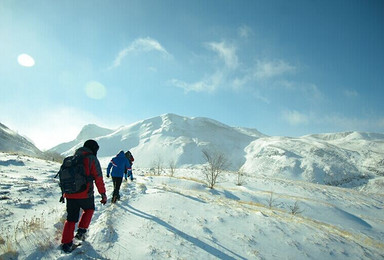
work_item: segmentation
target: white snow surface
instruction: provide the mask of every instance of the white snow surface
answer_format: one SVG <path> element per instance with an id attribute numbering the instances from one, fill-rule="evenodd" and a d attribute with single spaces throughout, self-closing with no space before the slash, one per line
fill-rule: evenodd
<path id="1" fill-rule="evenodd" d="M 160 116 L 140 121 L 127 126 L 123 126 L 115 130 L 110 130 L 93 125 L 87 125 L 75 140 L 69 143 L 63 144 L 51 149 L 65 155 L 72 155 L 76 149 L 83 145 L 84 141 L 92 137 L 101 145 L 98 154 L 102 163 L 106 163 L 121 150 L 130 150 L 136 159 L 135 166 L 141 168 L 155 168 L 160 164 L 167 169 L 172 161 L 180 168 L 193 168 L 205 163 L 202 153 L 203 150 L 223 153 L 230 164 L 229 170 L 236 171 L 240 169 L 246 173 L 288 179 L 306 181 L 314 183 L 348 187 L 365 188 L 374 178 L 384 176 L 384 134 L 351 132 L 320 134 L 297 137 L 266 136 L 255 129 L 228 126 L 212 119 L 200 117 L 190 118 L 172 114 L 165 114 Z"/>
<path id="2" fill-rule="evenodd" d="M 192 118 L 184 117 L 173 114 L 165 114 L 160 116 L 140 121 L 127 126 L 123 126 L 115 130 L 108 134 L 102 132 L 97 136 L 98 126 L 91 127 L 88 125 L 86 130 L 82 130 L 81 138 L 77 137 L 74 141 L 70 142 L 71 146 L 68 148 L 68 143 L 59 145 L 51 149 L 64 155 L 72 155 L 76 149 L 83 145 L 84 141 L 90 138 L 94 138 L 99 143 L 100 149 L 98 153 L 99 157 L 109 160 L 121 150 L 125 151 L 129 150 L 140 159 L 134 162 L 139 167 L 149 168 L 154 166 L 154 162 L 161 159 L 163 164 L 168 165 L 169 161 L 174 161 L 178 167 L 185 167 L 204 163 L 202 152 L 204 149 L 227 154 L 230 159 L 233 163 L 231 168 L 239 168 L 245 161 L 245 153 L 244 148 L 251 142 L 257 138 L 266 136 L 255 129 L 241 128 L 228 126 L 212 119 L 200 117 Z"/>
<path id="3" fill-rule="evenodd" d="M 198 166 L 191 169 L 177 169 L 172 178 L 168 170 L 162 171 L 161 175 L 151 175 L 147 169 L 134 167 L 135 182 L 124 182 L 121 188 L 122 199 L 114 205 L 109 202 L 112 189 L 112 180 L 105 177 L 108 199 L 106 206 L 99 203 L 100 195 L 96 196 L 96 210 L 89 228 L 87 238 L 83 245 L 70 254 L 62 253 L 59 247 L 65 214 L 65 205 L 58 202 L 60 195 L 58 180 L 53 178 L 61 164 L 30 157 L 0 152 L 0 219 L 1 223 L 0 242 L 0 259 L 384 259 L 384 194 L 325 185 L 252 173 L 246 176 L 242 185 L 236 185 L 236 175 L 232 172 L 223 173 L 214 189 L 209 189 L 202 181 L 202 173 Z M 324 136 L 311 136 L 303 138 L 303 154 L 308 148 L 305 143 L 312 139 L 317 142 L 318 152 L 323 151 L 319 139 L 328 139 Z M 269 151 L 272 157 L 288 151 L 276 149 Z M 378 190 L 383 188 L 383 181 L 376 183 L 368 183 Z M 343 151 L 337 150 L 336 156 L 346 156 Z M 273 147 L 277 147 L 281 138 L 276 138 Z M 349 157 L 359 156 L 351 149 Z M 293 215 L 295 202 L 297 213 Z M 371 181 L 383 180 L 379 177 Z M 352 139 L 351 148 L 355 146 Z M 332 137 L 332 142 L 338 141 Z M 320 158 L 328 159 L 326 155 Z"/>

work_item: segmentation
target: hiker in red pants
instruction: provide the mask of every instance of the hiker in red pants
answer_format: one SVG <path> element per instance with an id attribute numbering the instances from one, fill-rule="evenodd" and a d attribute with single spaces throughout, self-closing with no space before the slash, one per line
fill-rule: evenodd
<path id="1" fill-rule="evenodd" d="M 83 156 L 83 162 L 85 173 L 87 177 L 87 182 L 85 190 L 78 193 L 72 193 L 70 194 L 64 193 L 60 200 L 60 201 L 64 203 L 64 197 L 66 200 L 67 220 L 65 221 L 63 230 L 61 244 L 62 242 L 61 249 L 66 253 L 71 252 L 75 247 L 73 242 L 75 226 L 79 219 L 80 215 L 80 209 L 83 210 L 78 227 L 77 233 L 75 237 L 80 240 L 85 240 L 85 235 L 89 226 L 95 209 L 94 196 L 94 187 L 93 183 L 95 183 L 98 191 L 102 198 L 101 203 L 104 204 L 107 202 L 106 192 L 101 169 L 100 164 L 96 156 L 99 147 L 96 141 L 92 140 L 87 140 L 82 147 L 78 149 L 75 153 Z"/>

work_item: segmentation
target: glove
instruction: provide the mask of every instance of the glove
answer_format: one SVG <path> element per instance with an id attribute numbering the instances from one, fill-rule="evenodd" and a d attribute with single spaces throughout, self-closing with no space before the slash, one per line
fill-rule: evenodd
<path id="1" fill-rule="evenodd" d="M 63 196 L 61 196 L 59 202 L 64 203 L 65 203 L 65 200 Z"/>
<path id="2" fill-rule="evenodd" d="M 104 205 L 107 203 L 107 197 L 105 193 L 101 194 L 101 196 L 102 198 L 100 202 Z"/>

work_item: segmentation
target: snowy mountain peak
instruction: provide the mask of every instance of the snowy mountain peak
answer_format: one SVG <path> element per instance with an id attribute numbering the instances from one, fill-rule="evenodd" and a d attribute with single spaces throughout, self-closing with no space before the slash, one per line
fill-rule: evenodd
<path id="1" fill-rule="evenodd" d="M 80 146 L 85 139 L 84 136 L 95 138 L 99 143 L 100 147 L 99 156 L 108 158 L 115 155 L 120 150 L 129 150 L 138 155 L 138 159 L 136 163 L 139 167 L 152 167 L 154 161 L 161 157 L 165 164 L 171 161 L 175 161 L 178 166 L 200 164 L 204 162 L 202 156 L 202 150 L 206 149 L 219 151 L 228 155 L 231 159 L 234 168 L 244 163 L 245 157 L 244 148 L 252 141 L 260 137 L 266 137 L 255 129 L 249 129 L 236 127 L 232 127 L 211 119 L 202 117 L 185 117 L 169 113 L 155 117 L 136 122 L 127 126 L 123 126 L 115 130 L 104 129 L 94 125 L 89 125 L 83 128 L 77 139 L 69 143 L 59 145 L 52 149 L 65 155 L 72 154 L 76 148 Z"/>
<path id="2" fill-rule="evenodd" d="M 101 136 L 107 135 L 113 132 L 113 130 L 97 126 L 98 125 L 93 124 L 89 124 L 84 126 L 76 138 L 78 140 L 85 140 L 95 138 Z"/>
<path id="3" fill-rule="evenodd" d="M 174 162 L 178 168 L 197 167 L 205 163 L 202 153 L 203 150 L 223 153 L 231 164 L 230 170 L 238 171 L 241 167 L 247 174 L 258 175 L 266 175 L 274 177 L 298 180 L 322 184 L 356 187 L 366 184 L 376 176 L 384 176 L 384 134 L 352 132 L 317 134 L 294 138 L 288 137 L 269 137 L 253 129 L 238 127 L 232 127 L 212 119 L 201 117 L 185 117 L 172 114 L 163 115 L 147 119 L 113 130 L 104 129 L 94 125 L 85 126 L 79 136 L 85 136 L 95 138 L 99 143 L 100 149 L 98 154 L 104 164 L 121 150 L 130 150 L 135 156 L 135 167 L 142 168 L 152 168 L 161 162 L 162 167 L 168 167 L 170 162 Z M 70 142 L 56 147 L 56 151 L 65 155 L 73 154 L 76 148 L 83 144 L 84 139 Z"/>

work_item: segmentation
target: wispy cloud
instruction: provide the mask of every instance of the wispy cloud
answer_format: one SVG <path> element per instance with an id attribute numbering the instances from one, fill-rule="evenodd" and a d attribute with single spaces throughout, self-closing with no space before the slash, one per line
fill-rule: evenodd
<path id="1" fill-rule="evenodd" d="M 289 73 L 292 73 L 296 71 L 296 67 L 293 66 L 283 60 L 266 61 L 262 61 L 258 60 L 254 71 L 254 76 L 258 79 L 266 79 L 275 77 Z"/>
<path id="2" fill-rule="evenodd" d="M 168 52 L 158 41 L 153 39 L 149 37 L 145 38 L 139 38 L 135 40 L 127 47 L 119 52 L 119 53 L 115 59 L 112 66 L 111 65 L 110 69 L 120 66 L 122 61 L 129 53 L 136 52 L 144 52 L 157 51 L 167 56 L 171 56 Z"/>
<path id="3" fill-rule="evenodd" d="M 281 80 L 280 78 L 293 73 L 297 71 L 296 67 L 283 60 L 275 60 L 265 61 L 257 60 L 255 64 L 252 68 L 246 70 L 239 74 L 233 81 L 233 85 L 234 89 L 240 89 L 251 82 L 259 82 L 261 81 L 270 83 L 269 86 L 276 85 L 280 85 L 286 88 L 295 88 L 295 84 L 286 80 Z"/>
<path id="4" fill-rule="evenodd" d="M 226 41 L 217 41 L 215 42 L 210 42 L 205 44 L 206 47 L 214 52 L 216 56 L 222 63 L 218 63 L 213 69 L 213 74 L 205 77 L 197 82 L 192 83 L 188 83 L 182 80 L 176 79 L 170 80 L 170 84 L 183 89 L 188 92 L 190 91 L 203 92 L 212 92 L 221 87 L 230 87 L 239 92 L 243 87 L 252 83 L 263 81 L 263 82 L 268 81 L 275 82 L 279 76 L 281 77 L 294 72 L 298 69 L 289 63 L 281 59 L 277 60 L 257 60 L 253 67 L 249 68 L 245 68 L 241 63 L 237 54 L 237 44 L 230 44 Z M 250 29 L 243 25 L 239 30 L 245 37 L 246 31 Z M 268 99 L 263 98 L 264 101 Z"/>
<path id="5" fill-rule="evenodd" d="M 306 115 L 298 111 L 294 110 L 284 110 L 282 113 L 282 118 L 286 121 L 291 125 L 297 126 L 298 125 L 307 124 L 309 121 L 309 117 Z"/>
<path id="6" fill-rule="evenodd" d="M 224 61 L 226 67 L 230 69 L 235 69 L 237 68 L 239 64 L 238 59 L 236 52 L 236 48 L 234 45 L 230 45 L 223 41 L 221 42 L 211 42 L 206 45 L 212 50 L 217 53 L 220 58 Z"/>
<path id="7" fill-rule="evenodd" d="M 224 85 L 227 78 L 230 73 L 236 70 L 239 65 L 238 58 L 236 52 L 236 46 L 227 44 L 224 40 L 220 42 L 212 42 L 205 44 L 209 49 L 216 53 L 219 58 L 223 63 L 214 69 L 213 73 L 204 77 L 200 80 L 192 83 L 188 83 L 182 80 L 177 79 L 173 79 L 169 81 L 170 84 L 183 89 L 187 92 L 193 91 L 198 92 L 207 92 L 211 93 L 218 89 L 220 86 Z"/>
<path id="8" fill-rule="evenodd" d="M 196 92 L 207 92 L 211 93 L 213 92 L 219 87 L 223 80 L 224 74 L 218 71 L 217 72 L 211 75 L 206 77 L 199 81 L 192 83 L 188 83 L 184 81 L 176 79 L 174 79 L 170 80 L 170 84 L 180 88 L 184 89 L 185 92 L 195 91 Z"/>
<path id="9" fill-rule="evenodd" d="M 238 33 L 241 38 L 247 38 L 252 34 L 252 30 L 249 26 L 245 25 L 243 25 L 238 28 Z"/>

